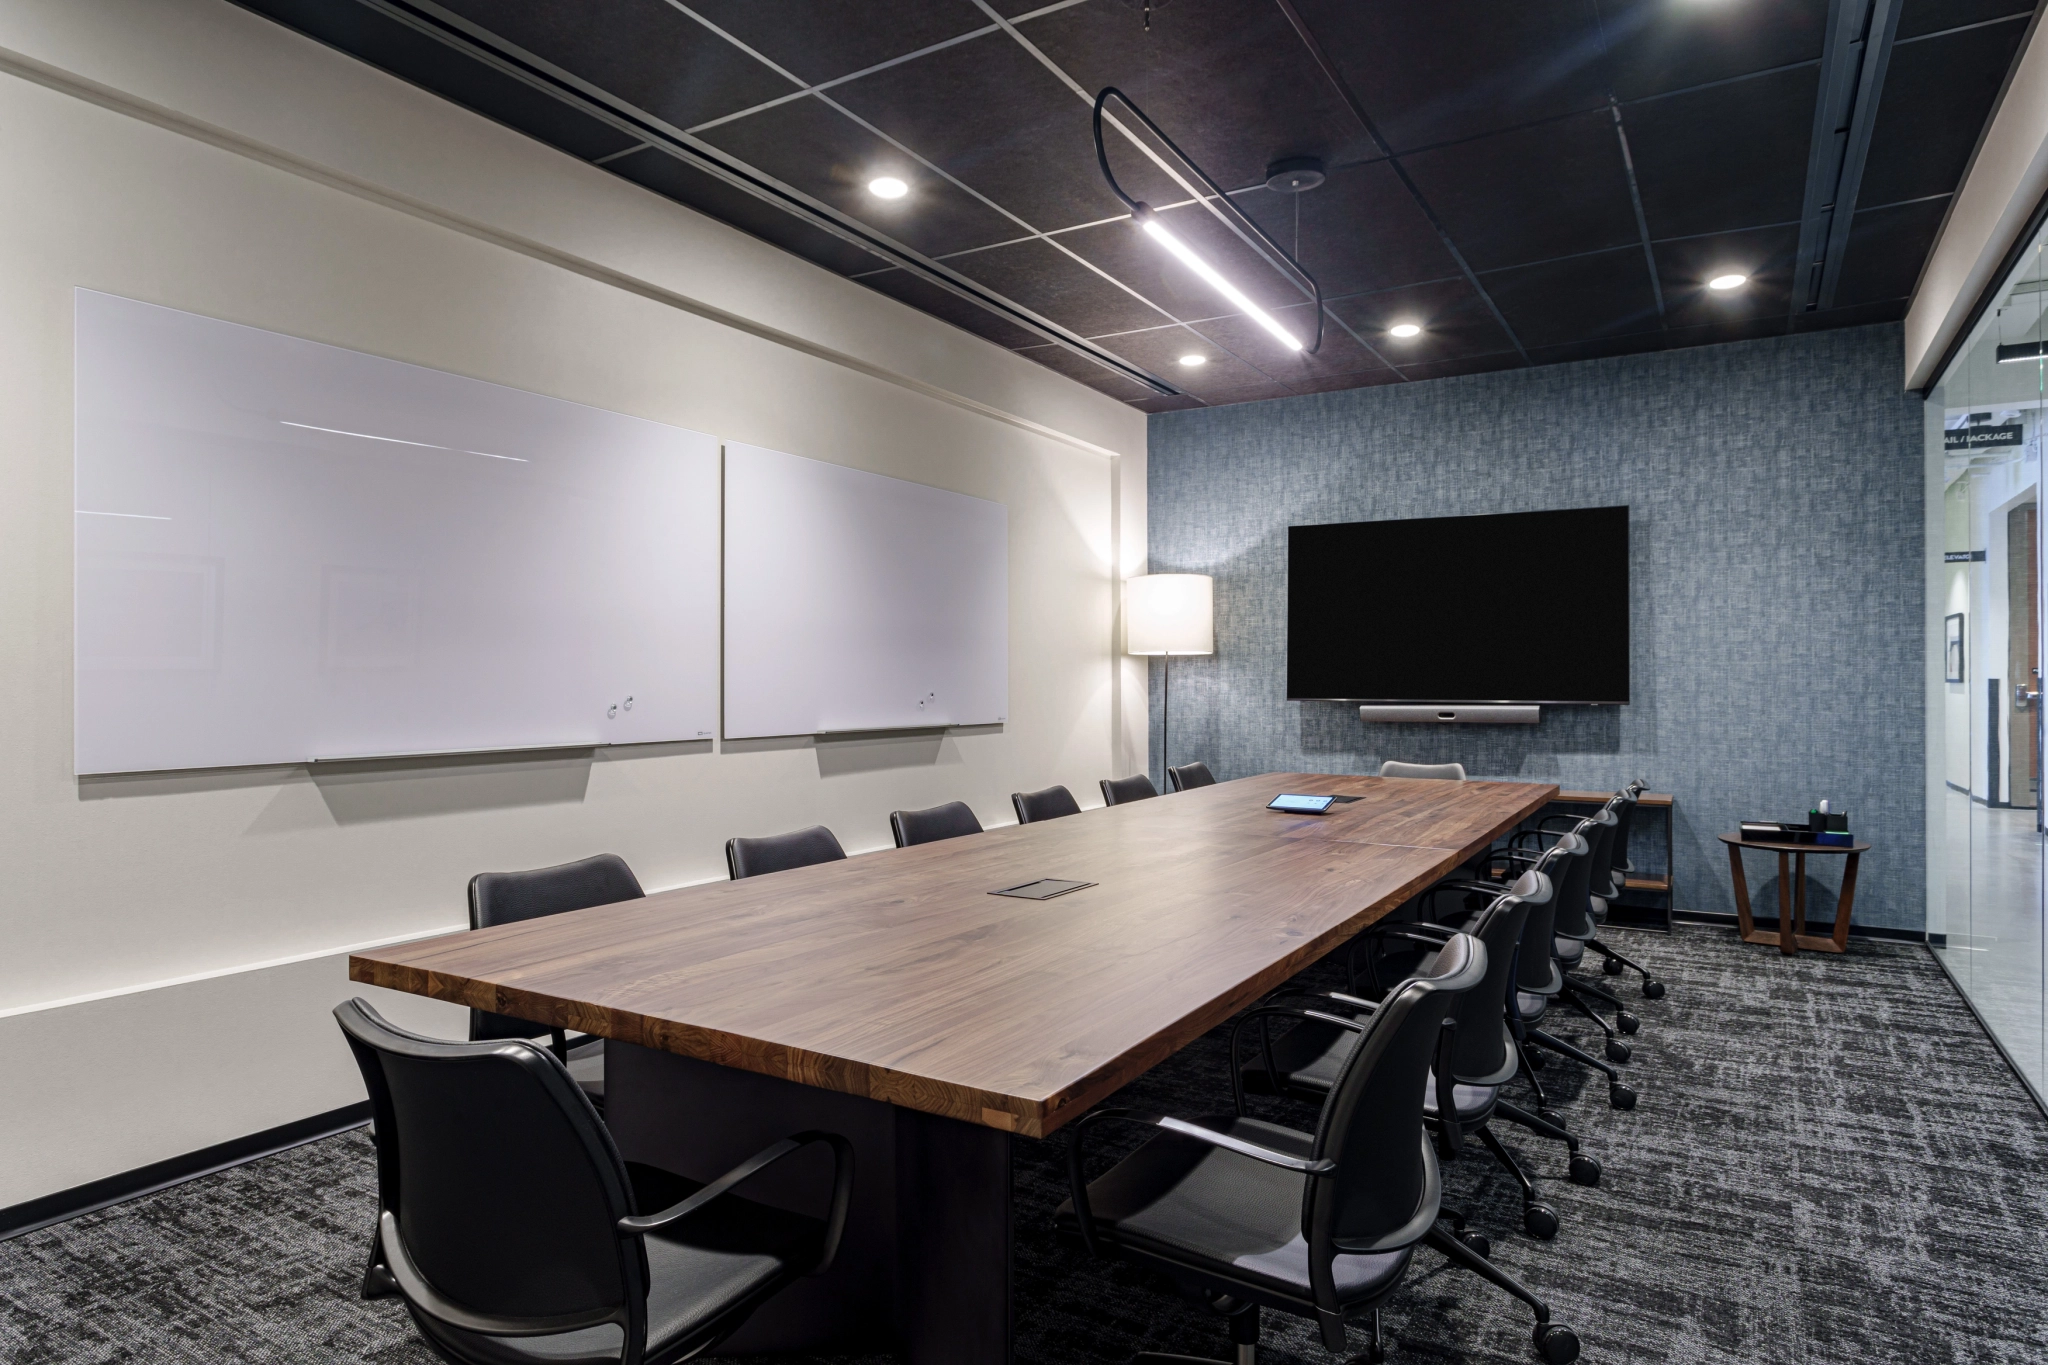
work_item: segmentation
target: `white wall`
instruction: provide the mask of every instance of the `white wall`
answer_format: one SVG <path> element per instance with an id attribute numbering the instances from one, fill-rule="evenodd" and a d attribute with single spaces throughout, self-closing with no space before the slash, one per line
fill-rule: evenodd
<path id="1" fill-rule="evenodd" d="M 1086 795 L 1099 777 L 1143 766 L 1143 673 L 1117 653 L 1117 577 L 1143 567 L 1145 419 L 1134 410 L 215 0 L 11 0 L 0 14 L 0 688 L 0 842 L 0 1095 L 0 1207 L 359 1100 L 360 1086 L 326 1011 L 347 992 L 346 949 L 460 927 L 470 874 L 617 851 L 652 889 L 722 876 L 722 840 L 823 821 L 854 851 L 886 846 L 888 810 L 965 798 L 988 823 L 1009 820 L 1008 792 L 1060 781 Z M 1011 706 L 1006 726 L 937 736 L 665 746 L 561 755 L 82 779 L 71 774 L 71 289 L 80 284 L 1003 501 L 1011 513 Z M 415 1026 L 460 1031 L 452 1007 L 383 998 Z"/>

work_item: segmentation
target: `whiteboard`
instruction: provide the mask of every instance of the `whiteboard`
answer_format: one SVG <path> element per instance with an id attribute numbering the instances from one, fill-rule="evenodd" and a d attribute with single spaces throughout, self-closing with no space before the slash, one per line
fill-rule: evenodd
<path id="1" fill-rule="evenodd" d="M 714 437 L 425 368 L 82 289 L 76 292 L 75 761 L 79 774 L 302 762 L 306 760 L 699 739 L 714 733 L 718 703 L 718 450 Z"/>
<path id="2" fill-rule="evenodd" d="M 729 443 L 725 447 L 725 736 L 736 738 L 995 723 L 1006 720 L 1008 667 L 1007 510 L 1001 503 L 761 448 Z"/>

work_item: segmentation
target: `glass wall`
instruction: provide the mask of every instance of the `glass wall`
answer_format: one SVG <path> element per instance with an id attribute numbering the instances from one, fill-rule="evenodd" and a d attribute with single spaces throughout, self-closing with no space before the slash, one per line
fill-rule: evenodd
<path id="1" fill-rule="evenodd" d="M 1931 760 L 1940 770 L 1930 817 L 1930 866 L 1942 869 L 1930 887 L 1929 942 L 2036 1091 L 2044 1092 L 2044 982 L 2048 982 L 2044 945 L 2043 694 L 2042 530 L 2039 511 L 2043 402 L 2048 383 L 2043 306 L 2048 296 L 2048 240 L 2037 240 L 1999 291 L 1978 327 L 1930 396 L 1929 455 L 1939 469 L 1940 535 L 1930 551 L 1940 619 L 1928 647 L 1940 670 L 1938 713 L 1930 725 Z"/>

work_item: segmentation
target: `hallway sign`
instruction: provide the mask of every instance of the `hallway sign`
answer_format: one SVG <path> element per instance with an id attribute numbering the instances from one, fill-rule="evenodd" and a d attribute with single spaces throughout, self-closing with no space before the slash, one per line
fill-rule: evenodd
<path id="1" fill-rule="evenodd" d="M 1991 449 L 2017 449 L 2023 446 L 2023 423 L 2013 423 L 1998 425 L 1976 425 L 1946 430 L 1944 434 L 1944 451 L 1973 451 Z"/>

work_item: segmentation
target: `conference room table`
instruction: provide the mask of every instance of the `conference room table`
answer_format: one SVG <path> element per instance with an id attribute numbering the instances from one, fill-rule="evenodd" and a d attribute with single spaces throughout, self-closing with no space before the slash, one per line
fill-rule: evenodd
<path id="1" fill-rule="evenodd" d="M 1352 938 L 1539 810 L 1558 794 L 1556 785 L 1272 773 L 1052 820 L 731 882 L 702 884 L 557 916 L 375 949 L 350 957 L 351 979 L 605 1037 L 605 1121 L 623 1155 L 706 1181 L 783 1135 L 816 1127 L 846 1134 L 856 1150 L 855 1196 L 834 1268 L 784 1291 L 715 1354 L 883 1346 L 919 1365 L 997 1365 L 1010 1359 L 1013 1333 L 1011 1160 L 1014 1137 L 1043 1138 Z M 742 1192 L 769 1204 L 816 1210 L 830 1170 L 822 1150 L 771 1168 Z M 1350 797 L 1321 816 L 1275 813 L 1266 804 L 1283 791 Z M 1094 883 L 1046 901 L 989 894 L 1043 877 Z"/>

